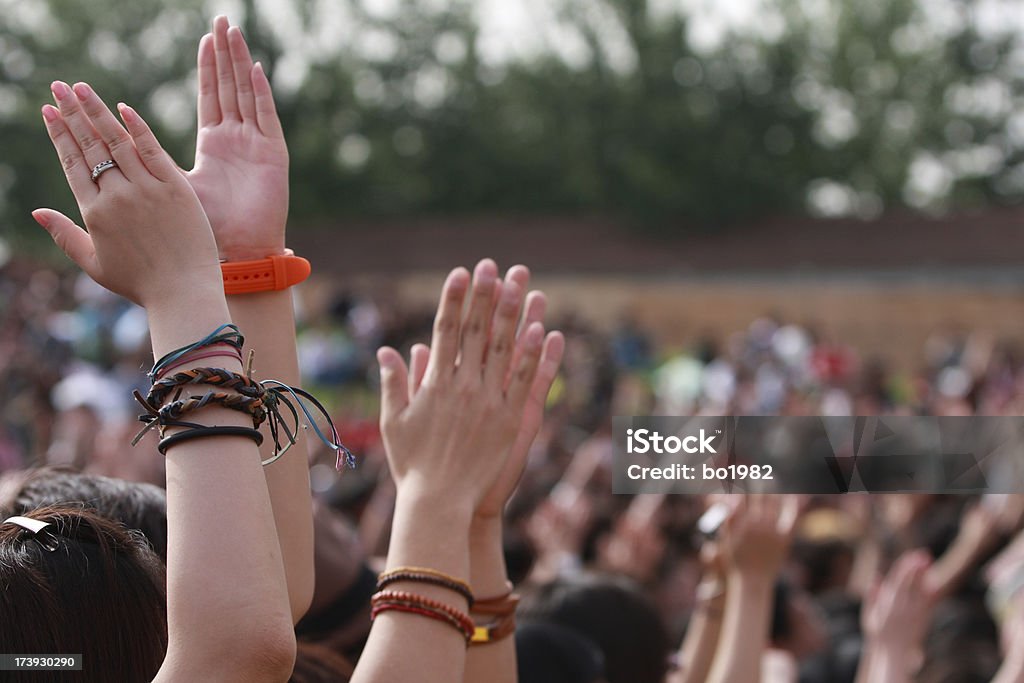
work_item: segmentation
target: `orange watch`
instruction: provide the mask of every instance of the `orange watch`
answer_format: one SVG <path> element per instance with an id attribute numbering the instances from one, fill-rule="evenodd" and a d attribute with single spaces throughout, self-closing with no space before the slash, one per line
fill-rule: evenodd
<path id="1" fill-rule="evenodd" d="M 302 282 L 307 279 L 311 272 L 310 263 L 306 259 L 296 256 L 291 249 L 286 249 L 284 254 L 270 256 L 264 259 L 221 263 L 225 294 L 230 295 L 282 290 Z"/>

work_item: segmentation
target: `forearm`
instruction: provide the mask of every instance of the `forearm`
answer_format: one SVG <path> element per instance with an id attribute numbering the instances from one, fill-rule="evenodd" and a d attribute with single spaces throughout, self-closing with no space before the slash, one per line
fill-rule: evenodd
<path id="1" fill-rule="evenodd" d="M 466 656 L 466 643 L 463 635 L 448 625 L 423 616 L 394 611 L 380 613 L 374 622 L 367 643 L 352 679 L 353 683 L 403 683 L 416 680 L 459 681 L 463 678 Z M 472 504 L 464 504 L 440 494 L 431 497 L 400 492 L 397 501 L 387 565 L 388 570 L 404 566 L 427 567 L 462 579 L 469 575 L 468 531 L 472 512 Z M 389 590 L 406 591 L 441 602 L 462 611 L 469 609 L 466 599 L 445 588 L 428 584 L 399 582 L 389 586 Z"/>
<path id="2" fill-rule="evenodd" d="M 254 680 L 264 680 L 256 672 L 273 674 L 290 666 L 294 651 L 282 561 L 257 448 L 250 440 L 237 437 L 213 437 L 182 442 L 166 452 L 168 537 L 168 669 L 179 673 L 185 670 L 251 672 Z M 217 327 L 229 321 L 227 308 L 222 299 L 197 301 L 195 306 L 169 306 L 161 311 L 150 311 L 150 323 L 156 357 L 204 337 Z M 189 418 L 206 425 L 251 427 L 252 421 L 241 412 L 208 406 Z M 230 371 L 242 371 L 237 361 L 228 360 L 221 364 Z"/>
<path id="3" fill-rule="evenodd" d="M 761 660 L 768 639 L 773 587 L 771 577 L 731 574 L 728 580 L 728 591 L 720 639 L 708 679 L 709 683 L 747 683 L 761 680 Z"/>
<path id="4" fill-rule="evenodd" d="M 309 481 L 307 442 L 304 434 L 305 430 L 299 428 L 295 434 L 298 441 L 286 455 L 263 469 L 273 511 L 273 517 L 283 557 L 293 622 L 297 622 L 306 612 L 312 599 L 314 583 L 312 506 Z M 275 379 L 289 385 L 298 385 L 300 380 L 295 339 L 295 326 L 291 290 L 229 296 L 228 304 L 233 319 L 245 335 L 247 348 L 255 351 L 254 376 L 259 379 Z M 265 459 L 271 457 L 274 447 L 272 440 L 267 438 L 261 448 L 261 456 Z"/>
<path id="5" fill-rule="evenodd" d="M 714 582 L 703 583 L 698 588 L 698 604 L 694 611 L 679 653 L 680 668 L 672 674 L 669 683 L 702 683 L 706 680 L 714 659 L 719 639 L 724 612 L 725 600 L 724 581 L 720 580 Z M 703 586 L 714 589 L 711 596 L 700 596 Z"/>
<path id="6" fill-rule="evenodd" d="M 503 548 L 502 523 L 501 517 L 489 517 L 484 519 L 476 518 L 470 530 L 470 584 L 477 599 L 489 599 L 501 596 L 508 592 L 508 580 Z M 515 683 L 517 679 L 515 640 L 512 634 L 494 642 L 471 646 L 467 653 L 465 683 Z M 489 619 L 485 616 L 477 618 L 478 624 L 480 619 Z"/>
<path id="7" fill-rule="evenodd" d="M 868 641 L 865 646 L 864 654 L 857 673 L 856 683 L 908 683 L 911 679 L 909 672 L 909 664 L 903 647 Z"/>

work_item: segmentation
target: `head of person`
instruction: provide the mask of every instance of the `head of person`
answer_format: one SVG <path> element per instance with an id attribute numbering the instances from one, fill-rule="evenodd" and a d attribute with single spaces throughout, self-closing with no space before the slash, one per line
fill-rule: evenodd
<path id="1" fill-rule="evenodd" d="M 0 481 L 0 516 L 21 515 L 37 508 L 54 505 L 65 505 L 89 509 L 107 518 L 121 523 L 128 529 L 140 532 L 162 560 L 166 561 L 167 537 L 166 495 L 164 490 L 154 485 L 77 472 L 58 468 L 45 467 L 6 474 Z"/>
<path id="2" fill-rule="evenodd" d="M 84 665 L 81 681 L 151 681 L 163 661 L 167 640 L 164 565 L 138 532 L 129 531 L 121 524 L 83 507 L 49 506 L 29 511 L 22 516 L 47 526 L 38 532 L 19 521 L 0 521 L 0 621 L 0 641 L 9 653 L 81 653 Z M 60 680 L 56 671 L 51 679 L 44 673 L 19 674 L 8 672 L 5 680 L 15 683 Z"/>
<path id="3" fill-rule="evenodd" d="M 598 646 L 585 636 L 570 628 L 553 623 L 529 622 L 520 625 L 515 632 L 517 667 L 520 683 L 601 683 L 603 679 L 603 656 Z"/>
<path id="4" fill-rule="evenodd" d="M 667 631 L 656 608 L 634 583 L 626 579 L 599 575 L 585 575 L 577 577 L 560 579 L 540 587 L 533 593 L 525 597 L 519 613 L 524 622 L 556 624 L 575 632 L 596 645 L 600 649 L 604 662 L 604 679 L 610 683 L 661 683 L 667 671 L 670 646 Z"/>

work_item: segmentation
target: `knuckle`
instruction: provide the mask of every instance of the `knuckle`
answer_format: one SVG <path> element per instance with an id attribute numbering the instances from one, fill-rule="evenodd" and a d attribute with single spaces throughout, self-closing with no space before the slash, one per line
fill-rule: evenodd
<path id="1" fill-rule="evenodd" d="M 489 354 L 496 356 L 504 356 L 510 351 L 510 346 L 507 340 L 503 337 L 496 339 L 489 349 Z"/>
<path id="2" fill-rule="evenodd" d="M 65 173 L 69 174 L 75 171 L 80 166 L 80 156 L 76 154 L 68 152 L 60 154 L 60 159 L 61 165 Z"/>
<path id="3" fill-rule="evenodd" d="M 130 147 L 131 140 L 125 133 L 116 133 L 107 140 L 107 145 L 111 152 L 118 152 L 126 149 Z"/>
<path id="4" fill-rule="evenodd" d="M 450 316 L 439 316 L 435 322 L 435 329 L 438 333 L 447 334 L 454 333 L 457 328 L 456 322 L 454 318 Z"/>
<path id="5" fill-rule="evenodd" d="M 97 149 L 101 143 L 98 137 L 90 132 L 83 132 L 78 136 L 81 149 L 85 152 L 91 151 Z"/>

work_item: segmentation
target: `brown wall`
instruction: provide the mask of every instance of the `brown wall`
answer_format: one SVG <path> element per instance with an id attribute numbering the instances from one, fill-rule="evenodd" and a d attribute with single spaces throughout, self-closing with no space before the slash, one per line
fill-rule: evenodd
<path id="1" fill-rule="evenodd" d="M 987 332 L 999 339 L 1010 338 L 1024 343 L 1024 286 L 948 281 L 879 282 L 866 279 L 826 279 L 742 278 L 723 280 L 648 277 L 568 275 L 540 275 L 532 283 L 548 292 L 552 314 L 574 312 L 601 327 L 611 327 L 625 310 L 653 331 L 661 345 L 685 345 L 706 332 L 721 337 L 745 328 L 752 320 L 767 313 L 776 313 L 787 321 L 810 324 L 823 334 L 842 340 L 868 354 L 877 354 L 908 370 L 921 361 L 924 343 L 930 334 L 951 328 Z M 391 299 L 392 295 L 407 306 L 428 308 L 434 306 L 444 274 L 421 272 L 383 279 L 379 276 L 363 276 L 356 280 L 359 291 L 376 291 Z"/>

